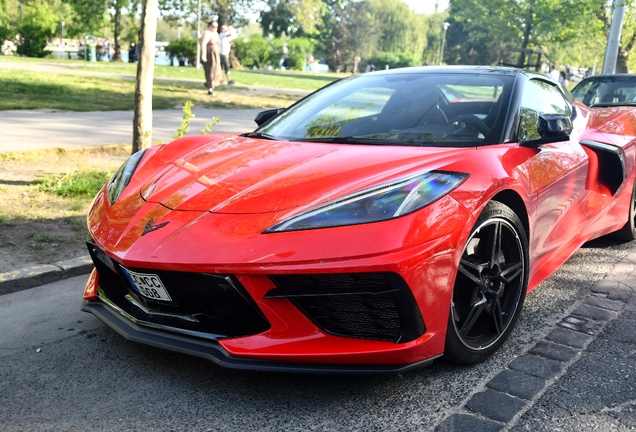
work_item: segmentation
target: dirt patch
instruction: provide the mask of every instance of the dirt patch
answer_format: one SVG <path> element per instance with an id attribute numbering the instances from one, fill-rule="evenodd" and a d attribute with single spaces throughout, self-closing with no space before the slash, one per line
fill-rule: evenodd
<path id="1" fill-rule="evenodd" d="M 0 153 L 0 195 L 3 201 L 0 211 L 0 273 L 19 269 L 36 264 L 49 264 L 86 255 L 85 242 L 87 238 L 86 213 L 93 198 L 88 197 L 78 198 L 62 197 L 43 192 L 39 186 L 40 181 L 50 175 L 67 173 L 74 170 L 92 169 L 113 172 L 124 162 L 131 152 L 130 145 L 121 145 L 67 150 L 59 149 L 4 153 Z"/>

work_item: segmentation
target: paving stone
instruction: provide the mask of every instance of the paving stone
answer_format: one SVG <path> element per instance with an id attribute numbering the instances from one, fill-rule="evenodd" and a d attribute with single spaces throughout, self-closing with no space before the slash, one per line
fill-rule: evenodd
<path id="1" fill-rule="evenodd" d="M 526 406 L 526 402 L 518 398 L 489 389 L 473 395 L 466 405 L 466 408 L 474 412 L 479 413 L 493 420 L 504 422 L 509 422 L 519 412 Z"/>
<path id="2" fill-rule="evenodd" d="M 633 293 L 631 289 L 627 287 L 622 286 L 618 288 L 609 293 L 608 292 L 607 298 L 614 300 L 619 300 L 625 302 L 629 300 L 632 297 Z"/>
<path id="3" fill-rule="evenodd" d="M 568 362 L 574 359 L 579 354 L 579 350 L 547 341 L 539 341 L 529 352 L 536 355 L 563 362 Z"/>
<path id="4" fill-rule="evenodd" d="M 496 432 L 503 431 L 504 427 L 501 425 L 492 421 L 484 420 L 472 415 L 462 414 L 453 414 L 447 418 L 435 428 L 435 432 L 466 432 L 470 431 L 491 432 Z"/>
<path id="5" fill-rule="evenodd" d="M 591 335 L 595 335 L 599 333 L 603 324 L 601 323 L 590 320 L 589 321 L 580 319 L 570 316 L 568 316 L 562 321 L 558 323 L 559 326 Z M 580 322 L 583 324 L 575 324 L 575 322 Z"/>
<path id="6" fill-rule="evenodd" d="M 616 313 L 608 310 L 599 308 L 594 306 L 583 304 L 573 311 L 572 315 L 591 319 L 605 322 L 610 320 L 616 316 Z"/>
<path id="7" fill-rule="evenodd" d="M 587 334 L 561 327 L 557 327 L 545 337 L 549 340 L 561 344 L 566 345 L 577 348 L 583 348 L 592 338 L 592 336 Z"/>
<path id="8" fill-rule="evenodd" d="M 616 290 L 620 288 L 620 284 L 617 280 L 611 279 L 606 279 L 598 282 L 593 286 L 591 287 L 591 291 L 595 293 L 603 293 L 607 295 Z"/>
<path id="9" fill-rule="evenodd" d="M 587 320 L 584 319 L 571 316 L 566 316 L 564 319 L 566 322 L 577 325 L 583 325 L 587 323 Z"/>
<path id="10" fill-rule="evenodd" d="M 562 363 L 542 357 L 531 355 L 525 355 L 517 358 L 508 365 L 509 368 L 515 370 L 544 379 L 551 379 L 559 375 L 563 372 L 564 366 Z"/>
<path id="11" fill-rule="evenodd" d="M 510 370 L 504 370 L 497 375 L 486 384 L 486 386 L 494 390 L 510 394 L 527 400 L 531 400 L 545 387 L 545 380 L 543 379 Z"/>
<path id="12" fill-rule="evenodd" d="M 584 304 L 598 307 L 614 311 L 620 311 L 624 305 L 624 303 L 620 301 L 616 300 L 612 300 L 598 296 L 593 295 L 587 298 Z"/>

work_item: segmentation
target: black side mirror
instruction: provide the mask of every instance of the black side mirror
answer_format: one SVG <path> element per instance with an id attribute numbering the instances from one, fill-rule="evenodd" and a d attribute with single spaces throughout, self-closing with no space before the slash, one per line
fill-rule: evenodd
<path id="1" fill-rule="evenodd" d="M 263 111 L 258 114 L 254 120 L 257 124 L 260 127 L 271 119 L 277 116 L 277 115 L 281 113 L 286 109 L 282 108 L 274 108 L 276 109 L 271 109 Z"/>
<path id="2" fill-rule="evenodd" d="M 563 115 L 553 115 L 539 114 L 538 131 L 542 138 L 559 138 L 568 139 L 573 128 L 570 117 Z"/>
<path id="3" fill-rule="evenodd" d="M 537 131 L 540 137 L 535 139 L 525 140 L 521 140 L 520 145 L 528 147 L 538 147 L 544 144 L 569 140 L 573 127 L 570 117 L 563 115 L 554 115 L 540 114 L 538 120 Z"/>

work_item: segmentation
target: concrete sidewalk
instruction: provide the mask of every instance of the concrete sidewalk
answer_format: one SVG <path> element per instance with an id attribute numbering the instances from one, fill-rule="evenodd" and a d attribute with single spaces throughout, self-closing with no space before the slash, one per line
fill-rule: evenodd
<path id="1" fill-rule="evenodd" d="M 16 110 L 0 112 L 0 152 L 29 150 L 36 149 L 128 143 L 132 142 L 132 131 L 133 111 L 76 112 L 45 110 Z M 233 110 L 229 109 L 196 109 L 192 110 L 195 116 L 190 127 L 190 134 L 198 134 L 212 117 L 219 117 L 221 121 L 213 128 L 212 133 L 240 133 L 252 131 L 257 127 L 253 119 L 262 110 L 256 109 Z M 182 110 L 157 110 L 153 112 L 153 141 L 169 142 L 180 125 L 183 114 Z"/>

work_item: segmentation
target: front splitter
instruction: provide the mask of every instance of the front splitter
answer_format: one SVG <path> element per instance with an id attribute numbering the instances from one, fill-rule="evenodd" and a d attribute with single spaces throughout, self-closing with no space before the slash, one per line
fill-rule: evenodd
<path id="1" fill-rule="evenodd" d="M 207 359 L 220 366 L 229 369 L 268 372 L 297 373 L 310 374 L 341 374 L 352 375 L 395 374 L 405 372 L 430 365 L 438 356 L 409 364 L 331 364 L 288 362 L 277 362 L 262 360 L 236 357 L 231 355 L 216 342 L 172 333 L 138 325 L 128 320 L 99 300 L 92 301 L 84 300 L 81 309 L 94 315 L 126 339 L 152 346 Z"/>

